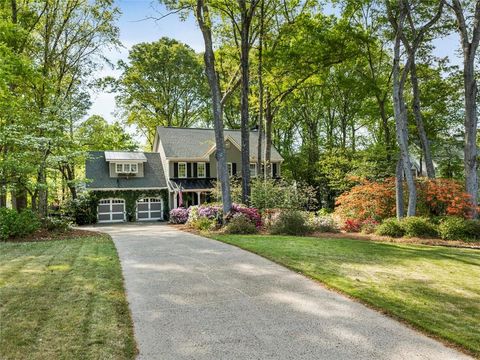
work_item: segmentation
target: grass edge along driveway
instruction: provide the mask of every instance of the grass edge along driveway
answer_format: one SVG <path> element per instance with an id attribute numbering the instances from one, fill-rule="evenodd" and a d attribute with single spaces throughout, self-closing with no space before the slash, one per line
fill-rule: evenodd
<path id="1" fill-rule="evenodd" d="M 0 358 L 5 359 L 110 359 L 133 359 L 136 354 L 136 346 L 133 333 L 133 326 L 125 294 L 121 269 L 116 249 L 110 237 L 106 235 L 55 241 L 16 243 L 0 243 Z"/>
<path id="2" fill-rule="evenodd" d="M 308 237 L 276 236 L 267 235 L 215 235 L 211 238 L 248 250 L 321 282 L 407 323 L 424 332 L 466 351 L 480 359 L 480 251 L 476 250 L 441 247 L 384 243 L 346 239 L 323 239 Z"/>

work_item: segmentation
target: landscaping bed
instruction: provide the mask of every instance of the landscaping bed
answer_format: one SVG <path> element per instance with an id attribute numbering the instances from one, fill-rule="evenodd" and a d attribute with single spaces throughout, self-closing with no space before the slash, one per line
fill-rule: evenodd
<path id="1" fill-rule="evenodd" d="M 321 239 L 314 237 L 279 236 L 267 235 L 229 235 L 211 233 L 212 238 L 246 249 L 306 275 L 411 325 L 450 344 L 458 347 L 480 358 L 480 281 L 480 252 L 476 250 L 376 242 L 337 238 Z"/>
<path id="2" fill-rule="evenodd" d="M 0 243 L 0 315 L 1 322 L 0 359 L 133 359 L 137 351 L 133 334 L 132 322 L 125 294 L 119 261 L 115 247 L 110 237 L 98 234 L 87 236 L 87 231 L 73 230 L 60 235 L 73 237 L 56 241 L 35 241 L 39 238 L 32 237 L 33 242 L 8 242 Z"/>

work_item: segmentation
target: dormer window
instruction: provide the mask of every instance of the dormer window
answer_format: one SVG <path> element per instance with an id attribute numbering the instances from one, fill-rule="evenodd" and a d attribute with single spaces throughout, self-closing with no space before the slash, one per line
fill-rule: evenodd
<path id="1" fill-rule="evenodd" d="M 115 166 L 116 173 L 121 173 L 125 174 L 132 173 L 138 173 L 138 164 L 134 163 L 133 164 L 127 163 L 116 163 Z"/>

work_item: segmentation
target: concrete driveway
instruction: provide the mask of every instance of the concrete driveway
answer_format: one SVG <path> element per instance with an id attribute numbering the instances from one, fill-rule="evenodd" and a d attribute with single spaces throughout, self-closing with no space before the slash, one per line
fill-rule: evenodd
<path id="1" fill-rule="evenodd" d="M 180 231 L 164 224 L 123 224 L 94 228 L 111 234 L 118 249 L 126 285 L 128 299 L 133 316 L 136 338 L 140 349 L 139 359 L 213 359 L 217 360 L 230 359 L 426 359 L 438 360 L 467 359 L 468 357 L 356 302 L 329 290 L 307 278 L 260 257 L 232 246 Z"/>

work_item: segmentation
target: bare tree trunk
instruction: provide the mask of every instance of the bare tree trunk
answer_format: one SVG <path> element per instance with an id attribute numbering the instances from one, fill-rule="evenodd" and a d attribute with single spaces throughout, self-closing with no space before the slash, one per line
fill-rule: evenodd
<path id="1" fill-rule="evenodd" d="M 400 219 L 404 217 L 404 203 L 403 184 L 403 180 L 404 174 L 402 161 L 400 156 L 399 158 L 396 167 L 396 177 L 395 181 L 396 193 L 396 214 L 398 219 Z"/>
<path id="2" fill-rule="evenodd" d="M 416 70 L 415 58 L 412 58 L 410 70 L 410 76 L 412 85 L 413 105 L 412 107 L 417 129 L 420 142 L 426 166 L 427 178 L 435 178 L 435 170 L 431 154 L 430 143 L 426 134 L 423 120 L 421 112 L 420 97 L 420 92 Z"/>
<path id="3" fill-rule="evenodd" d="M 457 26 L 460 34 L 464 59 L 463 64 L 463 71 L 465 95 L 465 117 L 464 121 L 465 127 L 464 154 L 465 187 L 467 192 L 470 196 L 473 209 L 473 217 L 477 219 L 478 193 L 479 189 L 478 180 L 478 152 L 476 143 L 477 139 L 478 124 L 476 99 L 477 95 L 477 86 L 475 76 L 475 56 L 479 45 L 480 37 L 480 0 L 476 1 L 471 41 L 469 39 L 467 25 L 460 0 L 452 0 L 451 6 L 457 18 Z"/>
<path id="4" fill-rule="evenodd" d="M 266 123 L 265 134 L 266 141 L 265 148 L 266 146 L 265 153 L 264 178 L 270 177 L 271 171 L 270 172 L 271 164 L 271 158 L 272 136 L 272 132 L 273 114 L 271 106 L 270 95 L 269 91 L 267 89 L 266 96 L 266 106 L 265 119 Z"/>
<path id="5" fill-rule="evenodd" d="M 411 169 L 411 165 L 408 146 L 408 133 L 406 107 L 403 95 L 404 86 L 409 67 L 407 64 L 401 72 L 400 61 L 401 56 L 400 49 L 401 41 L 406 13 L 405 5 L 402 0 L 398 0 L 398 4 L 400 13 L 398 22 L 395 24 L 396 30 L 394 48 L 393 79 L 393 101 L 396 126 L 397 141 L 400 149 L 400 156 L 407 183 L 409 194 L 409 198 L 407 210 L 407 216 L 415 216 L 417 196 L 415 183 Z"/>
<path id="6" fill-rule="evenodd" d="M 211 20 L 209 16 L 209 12 L 208 7 L 203 0 L 197 0 L 196 9 L 196 18 L 203 36 L 205 47 L 204 57 L 206 73 L 211 91 L 212 95 L 212 106 L 213 112 L 216 147 L 216 154 L 218 178 L 221 184 L 223 209 L 224 217 L 231 211 L 231 198 L 226 156 L 223 123 L 223 118 L 221 102 L 221 91 L 215 67 L 215 58 L 213 49 L 213 45 L 211 29 Z"/>
<path id="7" fill-rule="evenodd" d="M 258 85 L 259 97 L 258 130 L 257 160 L 257 175 L 261 174 L 261 170 L 263 155 L 262 149 L 263 141 L 263 79 L 262 71 L 263 61 L 263 46 L 264 24 L 264 0 L 262 0 L 261 4 L 260 13 L 260 25 L 259 36 L 258 59 Z"/>

